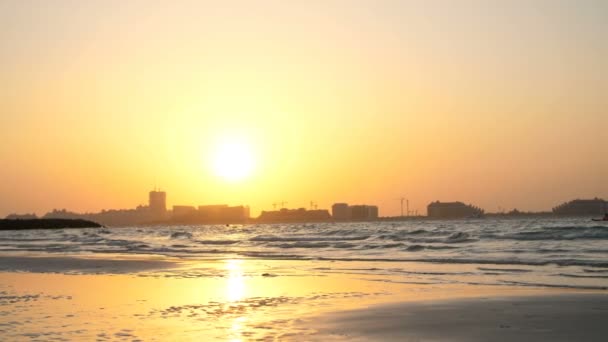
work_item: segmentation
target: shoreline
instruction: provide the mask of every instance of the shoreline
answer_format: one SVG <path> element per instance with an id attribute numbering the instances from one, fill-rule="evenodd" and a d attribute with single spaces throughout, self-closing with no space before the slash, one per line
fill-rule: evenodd
<path id="1" fill-rule="evenodd" d="M 175 259 L 157 257 L 155 258 L 136 256 L 129 257 L 125 256 L 118 258 L 111 258 L 92 255 L 84 256 L 62 255 L 53 256 L 43 255 L 34 255 L 22 256 L 16 255 L 6 256 L 0 255 L 0 272 L 18 272 L 41 273 L 74 274 L 74 273 L 89 274 L 135 274 L 140 272 L 153 271 L 158 271 L 177 267 L 181 263 Z"/>
<path id="2" fill-rule="evenodd" d="M 159 254 L 122 253 L 50 253 L 14 252 L 0 254 L 0 272 L 56 273 L 61 274 L 151 274 L 156 273 L 187 274 L 192 277 L 206 277 L 211 269 L 214 273 L 221 272 L 214 269 L 227 262 L 238 261 L 250 265 L 261 274 L 276 275 L 293 274 L 312 276 L 332 276 L 336 275 L 360 277 L 366 281 L 382 284 L 427 285 L 443 285 L 450 284 L 472 286 L 494 286 L 508 288 L 531 288 L 608 292 L 605 282 L 607 270 L 603 268 L 586 270 L 586 275 L 568 275 L 568 266 L 560 266 L 563 279 L 548 279 L 555 274 L 555 265 L 508 264 L 488 262 L 444 263 L 433 260 L 394 260 L 325 258 L 321 257 L 314 259 L 267 258 L 263 256 L 235 254 L 207 256 L 175 256 Z M 529 272 L 541 272 L 542 268 L 547 275 L 541 274 L 529 277 Z M 200 268 L 203 264 L 213 266 Z M 533 271 L 531 267 L 538 268 Z"/>

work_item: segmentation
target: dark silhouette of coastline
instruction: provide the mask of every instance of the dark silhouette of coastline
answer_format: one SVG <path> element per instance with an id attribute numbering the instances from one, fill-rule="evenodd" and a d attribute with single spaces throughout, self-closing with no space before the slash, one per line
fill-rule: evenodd
<path id="1" fill-rule="evenodd" d="M 528 212 L 515 209 L 507 211 L 498 206 L 498 212 L 488 212 L 477 206 L 458 201 L 450 202 L 435 201 L 427 205 L 427 215 L 419 214 L 417 210 L 410 211 L 408 207 L 406 216 L 402 211 L 400 216 L 380 216 L 378 206 L 365 204 L 334 203 L 330 211 L 326 209 L 318 209 L 316 203 L 312 201 L 310 209 L 302 208 L 291 209 L 283 207 L 286 202 L 273 203 L 273 211 L 262 211 L 259 217 L 251 217 L 249 206 L 245 205 L 230 206 L 226 204 L 200 205 L 174 205 L 168 210 L 166 202 L 167 196 L 166 192 L 155 189 L 149 192 L 148 205 L 140 205 L 133 209 L 119 209 L 105 210 L 95 213 L 78 213 L 63 209 L 55 209 L 43 215 L 42 220 L 64 220 L 69 223 L 57 221 L 60 227 L 53 223 L 38 223 L 36 213 L 21 214 L 15 213 L 7 215 L 5 220 L 20 220 L 17 224 L 2 223 L 0 229 L 18 229 L 89 227 L 98 223 L 108 227 L 145 225 L 149 226 L 168 225 L 218 224 L 226 225 L 231 224 L 313 223 L 361 222 L 368 221 L 399 221 L 427 219 L 432 220 L 497 218 L 501 219 L 525 217 L 542 218 L 569 216 L 593 217 L 603 215 L 608 212 L 608 201 L 598 198 L 573 200 L 557 206 L 551 211 Z M 73 225 L 70 220 L 90 222 L 85 225 Z M 8 226 L 16 228 L 3 228 L 3 226 Z M 25 222 L 32 219 L 32 224 Z M 281 209 L 275 208 L 280 204 Z M 402 205 L 404 198 L 400 198 Z"/>
<path id="2" fill-rule="evenodd" d="M 0 219 L 0 230 L 15 230 L 38 229 L 52 229 L 75 228 L 101 228 L 103 226 L 95 222 L 82 219 Z"/>

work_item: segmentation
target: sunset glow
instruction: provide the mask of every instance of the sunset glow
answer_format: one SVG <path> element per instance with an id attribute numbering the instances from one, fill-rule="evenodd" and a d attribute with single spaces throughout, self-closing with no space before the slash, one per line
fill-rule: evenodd
<path id="1" fill-rule="evenodd" d="M 223 141 L 218 144 L 212 156 L 212 160 L 214 172 L 217 176 L 231 182 L 241 181 L 252 175 L 255 164 L 253 152 L 247 142 L 236 140 Z"/>
<path id="2" fill-rule="evenodd" d="M 82 341 L 511 341 L 605 341 L 608 334 L 608 92 L 608 0 L 164 0 L 0 0 L 0 342 L 49 340 Z"/>
<path id="3" fill-rule="evenodd" d="M 499 207 L 546 211 L 569 198 L 591 198 L 608 192 L 604 179 L 608 163 L 601 155 L 608 120 L 606 99 L 600 89 L 606 89 L 608 48 L 604 42 L 608 30 L 601 1 L 585 7 L 562 1 L 542 1 L 543 14 L 522 2 L 465 1 L 468 5 L 447 1 L 310 1 L 298 2 L 270 1 L 186 2 L 173 6 L 151 5 L 137 1 L 60 2 L 64 5 L 35 6 L 28 2 L 7 1 L 0 5 L 3 45 L 0 62 L 2 92 L 0 127 L 3 183 L 0 216 L 16 212 L 44 212 L 63 207 L 79 212 L 96 212 L 105 208 L 131 208 L 146 202 L 146 194 L 155 184 L 169 192 L 168 204 L 249 203 L 254 217 L 280 199 L 295 207 L 307 205 L 312 198 L 324 209 L 338 201 L 378 204 L 382 215 L 399 215 L 401 196 L 409 198 L 410 209 L 422 212 L 431 200 L 461 200 L 495 212 Z"/>

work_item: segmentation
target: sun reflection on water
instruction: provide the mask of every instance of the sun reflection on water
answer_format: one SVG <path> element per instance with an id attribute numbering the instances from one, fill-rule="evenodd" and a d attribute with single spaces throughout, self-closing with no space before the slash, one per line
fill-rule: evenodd
<path id="1" fill-rule="evenodd" d="M 244 279 L 242 266 L 243 260 L 227 260 L 225 267 L 227 271 L 226 284 L 226 296 L 228 300 L 232 302 L 241 300 L 245 296 L 246 288 Z"/>
<path id="2" fill-rule="evenodd" d="M 226 284 L 226 297 L 228 301 L 235 302 L 243 299 L 246 292 L 246 286 L 243 274 L 243 260 L 227 260 L 225 267 L 227 271 Z M 234 319 L 230 327 L 230 342 L 241 342 L 242 340 L 243 324 L 248 318 L 241 316 Z"/>

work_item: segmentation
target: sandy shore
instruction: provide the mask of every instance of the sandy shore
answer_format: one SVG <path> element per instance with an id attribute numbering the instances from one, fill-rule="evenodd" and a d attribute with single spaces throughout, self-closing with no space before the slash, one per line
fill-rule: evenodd
<path id="1" fill-rule="evenodd" d="M 50 340 L 198 341 L 203 340 L 234 341 L 259 340 L 411 340 L 415 341 L 560 340 L 604 340 L 608 333 L 608 298 L 606 292 L 534 287 L 488 286 L 460 284 L 420 284 L 392 281 L 388 276 L 380 282 L 377 275 L 353 273 L 327 272 L 342 267 L 370 267 L 362 264 L 313 261 L 290 261 L 243 259 L 219 260 L 192 260 L 161 258 L 72 256 L 48 257 L 0 256 L 0 333 L 3 341 Z"/>
<path id="2" fill-rule="evenodd" d="M 317 332 L 309 336 L 311 340 L 388 341 L 578 341 L 605 341 L 608 334 L 608 296 L 599 294 L 582 294 L 540 295 L 535 296 L 514 297 L 484 297 L 455 300 L 412 302 L 388 305 L 383 305 L 357 310 L 324 315 L 305 323 L 306 326 L 315 327 Z"/>

